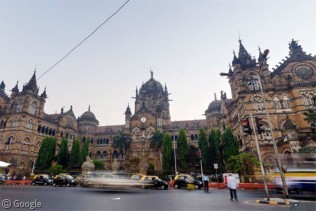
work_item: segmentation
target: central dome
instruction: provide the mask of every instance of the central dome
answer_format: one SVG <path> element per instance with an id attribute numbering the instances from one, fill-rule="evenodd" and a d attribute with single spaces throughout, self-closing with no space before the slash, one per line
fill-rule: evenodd
<path id="1" fill-rule="evenodd" d="M 81 121 L 90 121 L 98 123 L 98 121 L 95 116 L 93 112 L 90 111 L 90 105 L 88 111 L 84 112 L 80 118 Z"/>
<path id="2" fill-rule="evenodd" d="M 211 113 L 209 112 L 215 111 L 220 109 L 220 104 L 222 103 L 218 100 L 213 100 L 209 105 L 207 110 L 204 112 L 209 113 Z"/>
<path id="3" fill-rule="evenodd" d="M 144 84 L 142 86 L 140 90 L 140 93 L 164 93 L 164 91 L 163 87 L 160 82 L 156 81 L 153 77 L 153 72 L 151 72 L 151 76 L 150 80 L 149 80 Z"/>

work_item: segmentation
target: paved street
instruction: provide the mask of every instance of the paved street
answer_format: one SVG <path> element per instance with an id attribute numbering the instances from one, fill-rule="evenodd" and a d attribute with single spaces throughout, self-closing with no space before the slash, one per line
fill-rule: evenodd
<path id="1" fill-rule="evenodd" d="M 283 205 L 276 205 L 256 204 L 255 199 L 264 199 L 264 192 L 260 190 L 238 190 L 239 202 L 233 202 L 229 200 L 229 192 L 225 190 L 212 189 L 210 193 L 206 193 L 202 190 L 192 190 L 194 191 L 172 189 L 168 190 L 149 190 L 127 191 L 109 191 L 98 189 L 92 189 L 76 187 L 68 187 L 20 186 L 1 186 L 1 203 L 5 199 L 9 199 L 12 204 L 10 210 L 31 210 L 29 209 L 15 208 L 20 204 L 14 205 L 14 201 L 18 200 L 21 205 L 26 202 L 32 202 L 41 203 L 41 207 L 34 210 L 112 210 L 191 210 L 278 210 L 293 210 L 289 206 Z M 311 206 L 315 206 L 315 202 L 304 202 Z M 280 194 L 275 197 L 283 197 Z"/>

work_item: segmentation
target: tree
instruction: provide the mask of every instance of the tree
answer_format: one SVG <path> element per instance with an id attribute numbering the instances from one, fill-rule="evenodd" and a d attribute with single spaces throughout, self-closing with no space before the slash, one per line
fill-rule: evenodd
<path id="1" fill-rule="evenodd" d="M 209 148 L 207 140 L 206 133 L 204 129 L 205 128 L 200 128 L 199 133 L 199 139 L 198 144 L 200 151 L 201 155 L 200 153 L 201 158 L 199 159 L 202 159 L 202 163 L 205 169 L 210 169 L 209 160 L 209 152 L 208 154 Z"/>
<path id="2" fill-rule="evenodd" d="M 55 176 L 56 175 L 61 174 L 59 173 L 64 173 L 65 171 L 63 170 L 63 166 L 58 164 L 53 164 L 48 170 L 49 173 Z"/>
<path id="3" fill-rule="evenodd" d="M 211 129 L 211 131 L 209 135 L 209 151 L 210 161 L 211 167 L 210 167 L 212 175 L 213 174 L 217 173 L 213 166 L 214 162 L 218 164 L 218 168 L 217 172 L 219 173 L 223 173 L 222 156 L 221 157 L 220 146 L 220 131 L 217 129 Z"/>
<path id="4" fill-rule="evenodd" d="M 187 156 L 187 161 L 190 168 L 190 171 L 194 171 L 195 173 L 196 169 L 196 166 L 199 166 L 200 164 L 200 160 L 199 149 L 196 147 L 192 145 L 190 145 L 189 148 Z"/>
<path id="5" fill-rule="evenodd" d="M 68 165 L 68 140 L 65 138 L 63 138 L 61 142 L 59 150 L 57 159 L 57 163 L 64 167 L 66 169 Z"/>
<path id="6" fill-rule="evenodd" d="M 189 147 L 187 141 L 186 134 L 185 130 L 181 128 L 179 131 L 179 134 L 177 142 L 177 152 L 178 168 L 182 171 L 187 171 L 189 166 L 187 160 L 187 156 L 189 149 Z"/>
<path id="7" fill-rule="evenodd" d="M 93 160 L 93 163 L 95 167 L 95 170 L 104 170 L 105 168 L 103 162 L 99 160 Z"/>
<path id="8" fill-rule="evenodd" d="M 45 137 L 43 141 L 39 150 L 37 159 L 35 164 L 35 168 L 42 171 L 47 169 L 50 168 L 51 164 L 55 159 L 56 143 L 56 139 L 53 137 Z"/>
<path id="9" fill-rule="evenodd" d="M 172 147 L 171 138 L 168 132 L 164 134 L 163 145 L 163 169 L 169 171 L 171 170 L 173 161 L 172 156 L 173 149 Z"/>
<path id="10" fill-rule="evenodd" d="M 115 136 L 113 141 L 112 146 L 113 147 L 117 149 L 119 149 L 120 153 L 124 154 L 123 155 L 124 167 L 126 166 L 126 157 L 131 144 L 131 139 L 129 135 L 124 133 L 124 132 L 122 129 L 119 133 L 119 135 Z"/>
<path id="11" fill-rule="evenodd" d="M 88 157 L 89 151 L 89 141 L 87 138 L 86 141 L 85 139 L 81 149 L 80 156 L 80 167 L 86 160 L 87 155 Z"/>
<path id="12" fill-rule="evenodd" d="M 243 153 L 233 156 L 230 157 L 227 162 L 227 169 L 232 172 L 235 172 L 241 175 L 253 175 L 255 170 L 259 165 L 259 161 L 258 160 L 254 155 L 247 153 Z"/>
<path id="13" fill-rule="evenodd" d="M 70 155 L 69 164 L 70 167 L 75 167 L 75 168 L 79 167 L 80 153 L 80 143 L 78 139 L 75 139 L 73 142 L 73 143 Z"/>
<path id="14" fill-rule="evenodd" d="M 156 131 L 152 134 L 154 135 L 149 139 L 151 140 L 150 144 L 150 148 L 158 150 L 159 154 L 160 164 L 162 169 L 162 157 L 161 148 L 163 143 L 164 135 L 161 131 Z"/>
<path id="15" fill-rule="evenodd" d="M 232 132 L 231 128 L 227 127 L 223 134 L 222 135 L 222 147 L 224 163 L 225 165 L 226 163 L 231 156 L 238 155 L 239 151 L 239 149 L 237 141 Z"/>

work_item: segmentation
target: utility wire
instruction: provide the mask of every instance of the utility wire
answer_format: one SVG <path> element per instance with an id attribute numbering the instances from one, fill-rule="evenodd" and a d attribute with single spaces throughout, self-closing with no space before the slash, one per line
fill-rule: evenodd
<path id="1" fill-rule="evenodd" d="M 38 80 L 44 76 L 47 73 L 51 70 L 61 62 L 65 59 L 75 50 L 89 38 L 107 22 L 123 8 L 130 0 L 128 0 L 121 6 L 110 16 L 102 23 L 91 33 L 86 37 L 78 44 L 73 48 L 63 57 L 57 62 L 41 75 L 37 80 Z"/>

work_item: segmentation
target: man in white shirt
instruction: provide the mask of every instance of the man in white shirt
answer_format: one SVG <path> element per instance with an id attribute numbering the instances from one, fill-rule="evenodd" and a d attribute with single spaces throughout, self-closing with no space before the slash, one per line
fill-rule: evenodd
<path id="1" fill-rule="evenodd" d="M 204 184 L 204 190 L 205 192 L 209 192 L 209 180 L 208 176 L 204 175 L 202 175 L 202 179 Z"/>
<path id="2" fill-rule="evenodd" d="M 230 173 L 229 172 L 228 181 L 228 187 L 230 191 L 230 193 L 231 199 L 229 200 L 233 201 L 233 195 L 236 201 L 238 201 L 237 196 L 237 179 Z"/>

